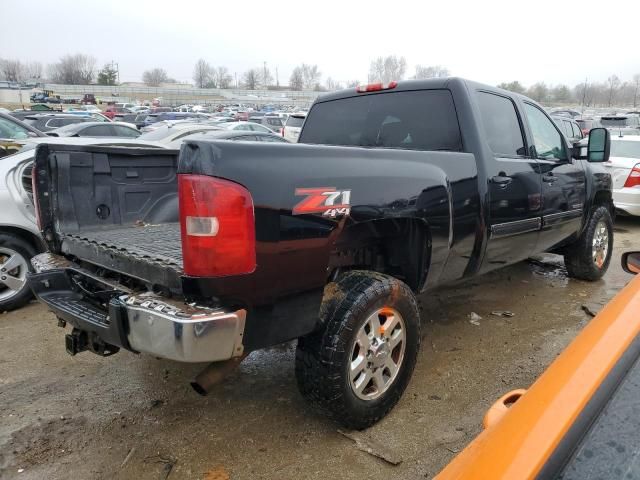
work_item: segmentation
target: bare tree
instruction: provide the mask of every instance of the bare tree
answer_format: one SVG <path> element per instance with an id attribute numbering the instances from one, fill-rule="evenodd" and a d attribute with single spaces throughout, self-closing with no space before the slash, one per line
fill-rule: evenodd
<path id="1" fill-rule="evenodd" d="M 331 91 L 339 90 L 343 88 L 344 88 L 340 82 L 336 81 L 335 81 L 330 77 L 328 77 L 325 82 L 325 84 L 326 90 Z"/>
<path id="2" fill-rule="evenodd" d="M 319 85 L 321 78 L 321 73 L 317 65 L 303 64 L 300 67 L 302 72 L 304 88 L 306 90 L 311 90 L 315 88 Z"/>
<path id="3" fill-rule="evenodd" d="M 501 83 L 496 87 L 516 93 L 523 94 L 525 94 L 526 90 L 526 88 L 518 81 L 514 81 L 510 82 L 505 82 Z"/>
<path id="4" fill-rule="evenodd" d="M 21 80 L 23 75 L 23 66 L 20 60 L 6 59 L 0 59 L 0 71 L 4 79 L 11 82 L 17 82 Z"/>
<path id="5" fill-rule="evenodd" d="M 265 66 L 261 69 L 259 69 L 260 76 L 259 77 L 259 86 L 266 88 L 274 83 L 274 78 L 270 71 L 270 69 Z"/>
<path id="6" fill-rule="evenodd" d="M 155 68 L 150 70 L 145 71 L 142 76 L 143 82 L 149 86 L 153 86 L 157 87 L 162 83 L 166 83 L 170 80 L 167 73 L 164 69 L 160 68 Z"/>
<path id="7" fill-rule="evenodd" d="M 573 97 L 571 91 L 567 85 L 560 84 L 552 88 L 550 92 L 550 95 L 554 102 L 561 103 L 567 103 L 573 100 Z"/>
<path id="8" fill-rule="evenodd" d="M 574 96 L 580 103 L 583 106 L 590 107 L 593 100 L 592 88 L 586 79 L 585 82 L 579 84 L 574 87 Z"/>
<path id="9" fill-rule="evenodd" d="M 197 88 L 204 88 L 211 84 L 213 80 L 212 75 L 212 67 L 203 59 L 199 59 L 196 63 L 194 68 L 193 79 Z"/>
<path id="10" fill-rule="evenodd" d="M 294 68 L 290 77 L 289 82 L 289 88 L 292 90 L 296 90 L 298 91 L 304 89 L 304 77 L 302 67 L 298 67 L 300 66 Z"/>
<path id="11" fill-rule="evenodd" d="M 634 109 L 638 106 L 638 102 L 640 93 L 640 74 L 635 74 L 633 77 L 634 92 L 633 99 L 633 105 Z"/>
<path id="12" fill-rule="evenodd" d="M 406 72 L 407 64 L 405 57 L 398 57 L 394 55 L 391 55 L 386 57 L 378 57 L 371 62 L 369 77 L 370 82 L 378 82 L 387 83 L 393 80 L 402 80 Z"/>
<path id="13" fill-rule="evenodd" d="M 450 76 L 450 71 L 445 67 L 439 65 L 433 66 L 426 66 L 416 65 L 414 79 L 420 79 L 437 78 L 446 77 Z"/>
<path id="14" fill-rule="evenodd" d="M 34 62 L 29 62 L 24 65 L 24 75 L 23 73 L 25 79 L 35 80 L 39 80 L 43 78 L 43 63 L 36 61 L 32 61 Z"/>
<path id="15" fill-rule="evenodd" d="M 243 74 L 242 81 L 244 88 L 251 90 L 257 89 L 260 84 L 260 80 L 261 74 L 259 70 L 255 68 L 247 71 Z"/>
<path id="16" fill-rule="evenodd" d="M 617 75 L 613 75 L 608 77 L 607 81 L 608 91 L 608 106 L 612 106 L 615 96 L 615 94 L 620 85 L 620 80 Z"/>
<path id="17" fill-rule="evenodd" d="M 549 90 L 547 86 L 544 82 L 538 82 L 529 88 L 526 93 L 529 97 L 538 102 L 544 102 L 548 100 L 549 94 Z"/>
<path id="18" fill-rule="evenodd" d="M 61 58 L 58 63 L 53 64 L 49 66 L 49 75 L 54 83 L 58 83 L 80 85 L 90 84 L 93 80 L 96 74 L 96 60 L 93 56 L 82 54 L 77 54 L 73 55 L 67 55 Z"/>
<path id="19" fill-rule="evenodd" d="M 229 72 L 227 68 L 228 67 L 220 66 L 216 68 L 215 67 L 213 75 L 216 84 L 216 88 L 226 89 L 230 88 L 232 81 L 232 77 Z"/>

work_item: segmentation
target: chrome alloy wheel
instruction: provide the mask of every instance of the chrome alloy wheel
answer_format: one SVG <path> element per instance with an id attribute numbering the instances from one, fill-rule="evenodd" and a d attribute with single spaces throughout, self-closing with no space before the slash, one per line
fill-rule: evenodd
<path id="1" fill-rule="evenodd" d="M 349 379 L 352 390 L 357 397 L 363 400 L 375 400 L 386 392 L 393 383 L 401 368 L 404 357 L 406 342 L 406 329 L 402 316 L 395 309 L 384 307 L 370 315 L 359 329 L 351 354 L 351 361 L 349 365 Z"/>
<path id="2" fill-rule="evenodd" d="M 602 268 L 606 260 L 609 248 L 609 235 L 606 223 L 602 220 L 597 223 L 594 234 L 592 246 L 592 257 L 595 264 L 600 270 Z"/>
<path id="3" fill-rule="evenodd" d="M 19 253 L 9 248 L 4 247 L 0 247 L 0 301 L 8 300 L 20 293 L 26 284 L 26 277 L 28 270 L 28 264 L 26 259 Z"/>

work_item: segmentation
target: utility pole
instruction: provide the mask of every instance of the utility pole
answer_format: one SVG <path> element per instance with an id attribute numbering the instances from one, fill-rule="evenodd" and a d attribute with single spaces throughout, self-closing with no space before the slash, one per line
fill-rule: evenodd
<path id="1" fill-rule="evenodd" d="M 237 90 L 238 86 L 237 72 L 234 72 L 235 80 L 235 87 Z"/>
<path id="2" fill-rule="evenodd" d="M 263 74 L 264 88 L 266 91 L 267 87 L 267 63 L 265 60 L 263 63 Z"/>
<path id="3" fill-rule="evenodd" d="M 278 68 L 276 65 L 275 69 L 276 75 L 276 85 L 279 89 L 279 81 Z"/>
<path id="4" fill-rule="evenodd" d="M 586 93 L 588 78 L 585 78 L 584 86 L 583 90 L 582 103 L 582 113 L 584 113 L 585 101 L 586 97 Z"/>

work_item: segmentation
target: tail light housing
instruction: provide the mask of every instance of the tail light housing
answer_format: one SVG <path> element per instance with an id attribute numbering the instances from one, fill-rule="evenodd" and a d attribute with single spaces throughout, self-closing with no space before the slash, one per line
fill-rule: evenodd
<path id="1" fill-rule="evenodd" d="M 40 231 L 42 231 L 42 223 L 40 215 L 38 198 L 37 191 L 37 169 L 34 161 L 31 173 L 32 199 L 33 199 L 35 218 L 36 216 L 36 222 Z"/>
<path id="2" fill-rule="evenodd" d="M 187 276 L 202 277 L 218 277 L 251 273 L 256 266 L 254 205 L 249 191 L 237 183 L 213 177 L 201 175 L 181 174 L 178 181 L 180 221 L 184 272 Z"/>
<path id="3" fill-rule="evenodd" d="M 640 164 L 636 164 L 631 171 L 624 185 L 624 188 L 631 187 L 640 186 Z"/>

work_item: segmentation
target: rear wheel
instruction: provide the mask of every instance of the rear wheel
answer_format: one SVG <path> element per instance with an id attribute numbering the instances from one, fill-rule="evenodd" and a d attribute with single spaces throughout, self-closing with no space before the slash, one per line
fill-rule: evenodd
<path id="1" fill-rule="evenodd" d="M 403 393 L 411 377 L 416 362 L 420 339 L 419 315 L 415 298 L 407 285 L 392 277 L 373 272 L 353 271 L 328 286 L 321 313 L 322 330 L 299 339 L 296 355 L 296 375 L 300 391 L 307 400 L 348 428 L 362 429 L 373 425 L 393 408 Z"/>
<path id="2" fill-rule="evenodd" d="M 26 277 L 30 267 L 30 260 L 36 253 L 33 247 L 27 242 L 21 238 L 14 235 L 4 233 L 0 233 L 0 311 L 9 311 L 20 307 L 28 302 L 32 296 L 31 292 L 28 286 Z"/>
<path id="3" fill-rule="evenodd" d="M 589 218 L 588 224 L 579 239 L 573 244 L 565 247 L 565 266 L 570 277 L 590 281 L 598 280 L 606 273 L 611 259 L 613 248 L 613 225 L 610 212 L 605 206 L 598 206 L 593 211 Z"/>

